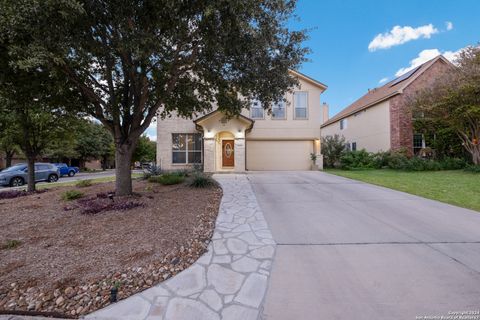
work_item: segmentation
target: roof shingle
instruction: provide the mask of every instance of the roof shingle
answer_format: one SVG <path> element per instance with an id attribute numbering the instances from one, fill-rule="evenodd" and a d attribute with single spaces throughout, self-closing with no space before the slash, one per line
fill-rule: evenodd
<path id="1" fill-rule="evenodd" d="M 416 79 L 420 75 L 438 60 L 441 59 L 449 63 L 443 56 L 440 55 L 426 62 L 415 69 L 400 76 L 380 87 L 368 91 L 367 93 L 320 126 L 325 127 L 355 113 L 375 105 L 395 95 L 402 93 L 403 89 Z"/>

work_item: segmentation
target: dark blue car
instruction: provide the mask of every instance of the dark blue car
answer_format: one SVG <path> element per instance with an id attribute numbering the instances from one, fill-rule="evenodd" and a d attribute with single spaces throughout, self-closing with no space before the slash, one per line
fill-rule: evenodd
<path id="1" fill-rule="evenodd" d="M 79 172 L 79 168 L 77 167 L 71 167 L 69 166 L 65 163 L 55 163 L 55 164 L 58 168 L 60 173 L 60 177 L 65 176 L 63 175 L 68 175 L 69 177 L 73 177 L 75 174 Z"/>

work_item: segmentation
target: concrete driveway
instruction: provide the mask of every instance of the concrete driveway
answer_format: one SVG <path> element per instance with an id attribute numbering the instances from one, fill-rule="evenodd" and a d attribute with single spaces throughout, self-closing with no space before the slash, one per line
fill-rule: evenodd
<path id="1" fill-rule="evenodd" d="M 319 172 L 256 172 L 247 174 L 277 244 L 277 249 L 266 299 L 264 313 L 266 319 L 327 319 L 414 319 L 425 316 L 446 316 L 451 312 L 480 310 L 480 213 L 433 201 L 396 191 Z"/>

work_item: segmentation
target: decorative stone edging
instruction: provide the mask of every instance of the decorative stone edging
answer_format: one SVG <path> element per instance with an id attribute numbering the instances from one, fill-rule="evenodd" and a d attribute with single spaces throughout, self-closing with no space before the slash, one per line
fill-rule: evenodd
<path id="1" fill-rule="evenodd" d="M 259 319 L 275 250 L 275 243 L 246 176 L 240 174 L 214 175 L 223 188 L 223 195 L 213 237 L 207 252 L 191 266 L 172 278 L 158 285 L 105 308 L 89 314 L 84 318 L 103 320 L 111 319 L 179 320 L 203 319 L 208 320 L 252 320 Z"/>

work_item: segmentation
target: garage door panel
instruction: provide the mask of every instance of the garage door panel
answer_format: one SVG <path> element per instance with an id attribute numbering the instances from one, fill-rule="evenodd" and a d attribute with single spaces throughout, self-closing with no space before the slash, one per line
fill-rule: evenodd
<path id="1" fill-rule="evenodd" d="M 311 165 L 310 155 L 313 151 L 313 141 L 247 141 L 246 147 L 247 157 L 247 170 L 309 170 Z"/>

